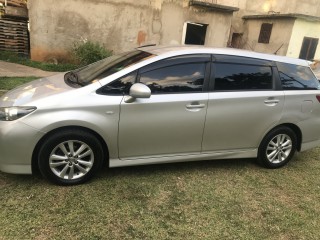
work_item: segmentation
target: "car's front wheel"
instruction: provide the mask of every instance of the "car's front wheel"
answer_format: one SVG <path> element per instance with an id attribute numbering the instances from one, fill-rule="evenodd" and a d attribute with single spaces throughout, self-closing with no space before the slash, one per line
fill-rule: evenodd
<path id="1" fill-rule="evenodd" d="M 267 134 L 261 143 L 259 148 L 258 155 L 258 159 L 259 163 L 265 167 L 270 168 L 278 168 L 283 166 L 289 162 L 292 158 L 297 148 L 297 139 L 296 135 L 293 130 L 287 127 L 283 126 L 274 129 Z"/>
<path id="2" fill-rule="evenodd" d="M 57 132 L 48 137 L 41 146 L 38 156 L 38 163 L 40 171 L 45 178 L 57 184 L 64 185 L 71 185 L 83 183 L 88 180 L 101 168 L 103 160 L 103 149 L 101 144 L 97 138 L 91 133 L 83 130 L 75 129 L 68 129 L 66 130 Z"/>

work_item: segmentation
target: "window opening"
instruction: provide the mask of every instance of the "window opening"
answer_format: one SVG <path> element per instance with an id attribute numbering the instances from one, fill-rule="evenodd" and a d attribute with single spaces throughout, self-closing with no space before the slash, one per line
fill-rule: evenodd
<path id="1" fill-rule="evenodd" d="M 261 26 L 258 42 L 259 43 L 263 43 L 268 44 L 270 40 L 273 24 L 265 23 L 264 22 Z"/>
<path id="2" fill-rule="evenodd" d="M 187 22 L 186 24 L 184 44 L 199 45 L 203 45 L 205 44 L 205 40 L 207 28 L 208 24 L 199 23 L 195 23 Z"/>

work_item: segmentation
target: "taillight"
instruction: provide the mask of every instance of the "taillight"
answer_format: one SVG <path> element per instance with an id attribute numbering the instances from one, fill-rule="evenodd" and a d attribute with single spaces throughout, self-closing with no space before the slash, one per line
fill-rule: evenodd
<path id="1" fill-rule="evenodd" d="M 318 101 L 319 103 L 320 101 L 320 95 L 316 95 L 316 97 Z"/>

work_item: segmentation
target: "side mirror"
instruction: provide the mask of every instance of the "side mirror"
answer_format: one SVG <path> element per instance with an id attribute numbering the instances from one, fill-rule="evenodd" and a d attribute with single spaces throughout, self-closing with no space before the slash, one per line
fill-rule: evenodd
<path id="1" fill-rule="evenodd" d="M 151 89 L 147 86 L 141 83 L 136 83 L 132 85 L 129 92 L 129 96 L 126 97 L 125 100 L 126 103 L 130 103 L 134 101 L 137 98 L 150 98 L 151 94 Z"/>

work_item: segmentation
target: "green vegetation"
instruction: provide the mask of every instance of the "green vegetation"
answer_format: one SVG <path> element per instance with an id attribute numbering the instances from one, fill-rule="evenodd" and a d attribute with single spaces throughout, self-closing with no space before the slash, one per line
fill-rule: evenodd
<path id="1" fill-rule="evenodd" d="M 104 170 L 88 184 L 71 187 L 53 186 L 38 176 L 27 176 L 0 174 L 0 200 L 2 204 L 0 214 L 0 236 L 6 239 L 171 239 L 319 239 L 320 188 L 320 164 L 318 160 L 320 149 L 300 154 L 287 166 L 281 169 L 269 170 L 258 167 L 252 160 L 228 160 L 132 167 Z"/>
<path id="2" fill-rule="evenodd" d="M 79 67 L 79 65 L 68 63 L 54 64 L 50 63 L 33 61 L 24 57 L 19 56 L 16 54 L 11 52 L 1 51 L 0 54 L 0 60 L 15 63 L 24 65 L 40 69 L 46 71 L 59 72 L 63 72 L 75 69 Z"/>
<path id="3" fill-rule="evenodd" d="M 39 77 L 0 77 L 0 94 L 4 92 L 12 89 L 19 85 L 21 85 L 25 83 L 29 82 L 38 78 Z"/>
<path id="4" fill-rule="evenodd" d="M 33 61 L 27 58 L 19 56 L 15 53 L 6 51 L 0 51 L 0 60 L 15 63 L 24 65 L 40 69 L 46 71 L 59 72 L 63 72 L 76 69 L 80 67 L 97 61 L 112 55 L 112 51 L 105 49 L 101 44 L 89 41 L 83 42 L 75 42 L 70 52 L 71 59 L 69 63 L 60 63 L 56 64 L 44 62 Z"/>
<path id="5" fill-rule="evenodd" d="M 83 65 L 87 65 L 112 55 L 112 51 L 106 49 L 101 45 L 96 42 L 87 41 L 83 42 L 78 42 L 74 43 L 74 45 L 71 52 L 72 52 L 73 56 L 78 63 L 83 66 Z"/>

